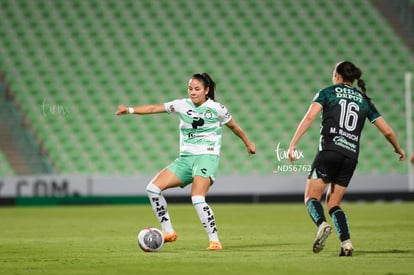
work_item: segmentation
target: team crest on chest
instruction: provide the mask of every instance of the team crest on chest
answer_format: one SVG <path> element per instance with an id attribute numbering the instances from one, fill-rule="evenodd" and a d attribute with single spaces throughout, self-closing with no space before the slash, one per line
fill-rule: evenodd
<path id="1" fill-rule="evenodd" d="M 204 118 L 209 119 L 210 119 L 214 116 L 213 115 L 211 111 L 211 109 L 210 111 L 209 109 L 205 111 L 204 114 Z"/>

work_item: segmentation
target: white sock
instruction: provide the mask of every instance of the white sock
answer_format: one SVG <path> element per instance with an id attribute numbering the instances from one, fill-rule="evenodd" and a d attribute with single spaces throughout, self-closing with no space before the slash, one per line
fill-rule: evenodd
<path id="1" fill-rule="evenodd" d="M 167 203 L 159 188 L 151 182 L 147 185 L 146 189 L 152 208 L 162 228 L 162 231 L 168 234 L 172 233 L 174 230 L 172 226 L 171 220 L 168 212 Z"/>
<path id="2" fill-rule="evenodd" d="M 191 198 L 193 204 L 200 219 L 200 220 L 204 227 L 207 233 L 210 240 L 211 241 L 219 242 L 215 220 L 213 211 L 205 201 L 205 197 L 203 196 L 192 196 Z"/>

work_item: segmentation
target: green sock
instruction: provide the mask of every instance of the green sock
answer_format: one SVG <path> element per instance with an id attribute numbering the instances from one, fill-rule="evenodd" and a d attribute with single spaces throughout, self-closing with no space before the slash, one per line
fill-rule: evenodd
<path id="1" fill-rule="evenodd" d="M 350 231 L 347 217 L 345 213 L 340 207 L 336 206 L 329 211 L 329 212 L 335 227 L 338 235 L 341 241 L 342 242 L 346 240 L 350 239 Z"/>
<path id="2" fill-rule="evenodd" d="M 310 216 L 314 223 L 318 226 L 323 223 L 326 219 L 322 205 L 320 201 L 314 198 L 312 198 L 307 201 L 306 206 L 308 212 Z"/>

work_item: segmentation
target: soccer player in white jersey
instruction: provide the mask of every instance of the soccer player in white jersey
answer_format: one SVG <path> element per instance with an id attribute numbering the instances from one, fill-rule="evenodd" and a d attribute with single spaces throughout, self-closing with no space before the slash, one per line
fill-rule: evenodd
<path id="1" fill-rule="evenodd" d="M 145 105 L 130 107 L 123 105 L 118 106 L 116 115 L 134 114 L 177 113 L 180 120 L 180 156 L 153 178 L 147 186 L 146 190 L 154 212 L 160 223 L 164 234 L 165 242 L 174 242 L 177 238 L 177 234 L 173 228 L 165 199 L 161 192 L 169 188 L 186 186 L 192 183 L 191 194 L 192 202 L 201 221 L 208 235 L 210 242 L 208 250 L 223 250 L 219 239 L 214 215 L 212 210 L 206 202 L 205 198 L 210 187 L 215 182 L 218 166 L 222 135 L 222 126 L 225 125 L 244 142 L 249 155 L 255 154 L 256 150 L 255 144 L 249 140 L 246 134 L 234 120 L 224 105 L 214 101 L 215 83 L 207 73 L 193 75 L 190 79 L 188 85 L 188 98 L 174 100 L 166 103 Z"/>

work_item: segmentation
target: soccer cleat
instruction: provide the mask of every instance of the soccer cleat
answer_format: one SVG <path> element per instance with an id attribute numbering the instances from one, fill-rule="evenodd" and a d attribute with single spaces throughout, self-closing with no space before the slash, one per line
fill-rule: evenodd
<path id="1" fill-rule="evenodd" d="M 167 234 L 163 232 L 164 240 L 164 242 L 175 242 L 177 240 L 178 236 L 176 232 L 175 231 L 171 232 L 173 233 Z"/>
<path id="2" fill-rule="evenodd" d="M 341 249 L 339 256 L 352 256 L 354 250 L 352 244 L 350 240 L 345 240 L 347 241 L 342 242 Z"/>
<path id="3" fill-rule="evenodd" d="M 209 250 L 221 250 L 223 249 L 220 242 L 210 241 L 210 244 L 208 248 L 206 249 Z"/>
<path id="4" fill-rule="evenodd" d="M 332 232 L 332 226 L 330 226 L 327 222 L 323 222 L 319 227 L 316 237 L 313 244 L 313 251 L 314 253 L 318 253 L 324 248 L 326 240 L 328 237 Z"/>

